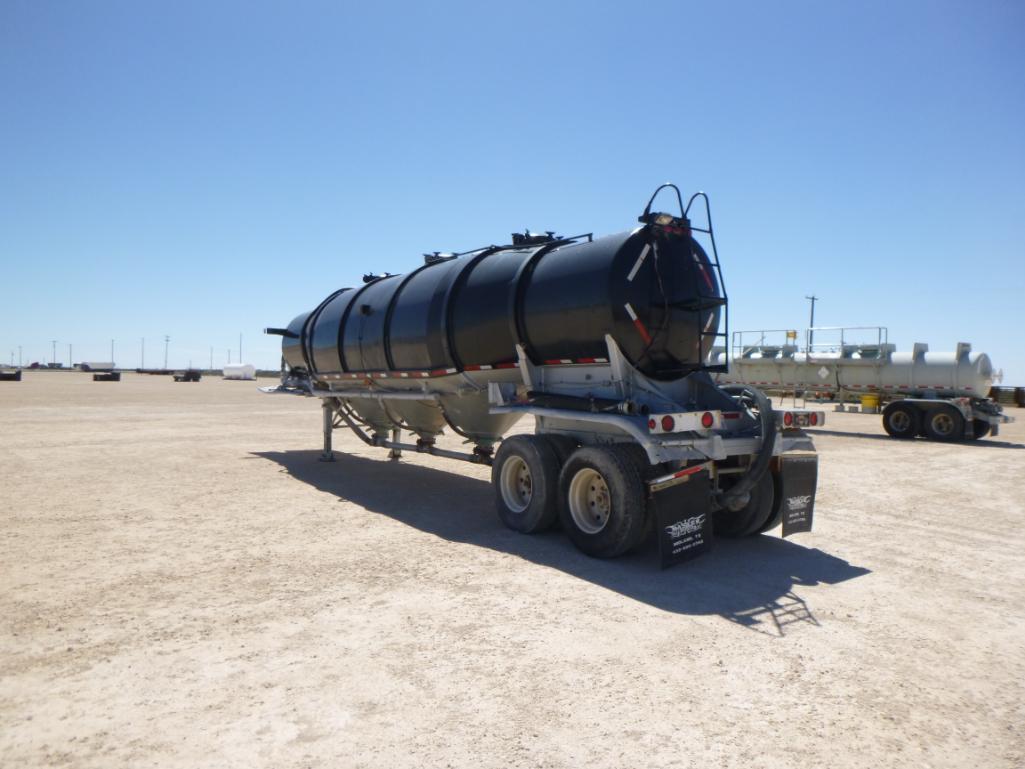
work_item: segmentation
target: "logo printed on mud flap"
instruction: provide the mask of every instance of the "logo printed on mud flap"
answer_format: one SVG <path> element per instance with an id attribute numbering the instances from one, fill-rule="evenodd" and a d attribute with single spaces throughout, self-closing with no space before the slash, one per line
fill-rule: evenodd
<path id="1" fill-rule="evenodd" d="M 694 532 L 700 531 L 704 525 L 706 520 L 706 514 L 692 517 L 679 521 L 665 527 L 666 535 L 675 539 Z"/>
<path id="2" fill-rule="evenodd" d="M 811 501 L 811 495 L 800 495 L 796 496 L 790 497 L 787 500 L 788 511 L 796 511 L 805 509 Z"/>

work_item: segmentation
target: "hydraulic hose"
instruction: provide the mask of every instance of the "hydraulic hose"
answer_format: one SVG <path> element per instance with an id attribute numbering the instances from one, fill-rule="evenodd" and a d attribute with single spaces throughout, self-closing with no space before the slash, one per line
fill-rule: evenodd
<path id="1" fill-rule="evenodd" d="M 758 389 L 747 385 L 723 385 L 720 389 L 735 397 L 749 395 L 758 407 L 762 439 L 760 448 L 754 460 L 747 471 L 738 482 L 725 491 L 719 491 L 715 501 L 722 507 L 726 507 L 732 502 L 749 493 L 761 479 L 766 471 L 773 455 L 777 434 L 776 418 L 768 397 Z"/>

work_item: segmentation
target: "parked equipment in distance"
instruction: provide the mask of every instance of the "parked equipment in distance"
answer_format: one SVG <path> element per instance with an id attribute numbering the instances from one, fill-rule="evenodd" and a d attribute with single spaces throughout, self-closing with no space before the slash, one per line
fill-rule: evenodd
<path id="1" fill-rule="evenodd" d="M 725 337 L 726 302 L 706 195 L 696 192 L 685 206 L 675 185 L 662 185 L 652 197 L 634 230 L 605 237 L 513 234 L 512 243 L 455 254 L 425 254 L 424 264 L 406 275 L 366 275 L 362 286 L 338 290 L 285 327 L 266 331 L 283 336 L 282 386 L 266 390 L 321 398 L 323 410 L 324 458 L 332 457 L 332 430 L 345 425 L 369 445 L 388 448 L 396 460 L 406 450 L 491 465 L 498 516 L 512 529 L 526 533 L 544 530 L 559 520 L 570 539 L 589 556 L 613 557 L 633 548 L 655 526 L 666 564 L 706 550 L 714 533 L 732 537 L 757 534 L 783 524 L 783 535 L 810 529 L 818 458 L 801 425 L 824 422 L 824 413 L 791 412 L 782 418 L 757 388 L 716 386 L 709 372 L 726 369 L 707 362 L 716 339 Z M 664 188 L 675 189 L 680 215 L 650 212 L 654 197 Z M 474 446 L 470 453 L 438 448 L 435 438 L 447 427 Z M 502 438 L 525 414 L 535 417 L 535 434 Z M 697 200 L 704 209 L 704 226 L 692 226 L 689 213 Z M 400 441 L 403 430 L 417 437 L 415 443 Z"/>
<path id="2" fill-rule="evenodd" d="M 875 394 L 883 404 L 882 419 L 884 430 L 892 437 L 906 439 L 921 436 L 940 441 L 970 440 L 998 434 L 1000 425 L 1013 421 L 994 400 L 987 397 L 995 377 L 989 355 L 972 351 L 970 344 L 960 342 L 954 352 L 930 352 L 926 343 L 915 343 L 911 352 L 897 352 L 884 327 L 811 328 L 805 333 L 808 340 L 829 335 L 838 336 L 839 341 L 806 345 L 805 352 L 798 351 L 795 332 L 776 330 L 734 332 L 730 356 L 722 347 L 713 351 L 713 363 L 728 366 L 728 373 L 720 373 L 717 378 L 722 384 L 737 385 L 752 384 L 772 392 L 816 392 L 836 397 L 841 404 L 847 394 Z M 867 335 L 876 337 L 870 344 L 848 344 L 846 340 Z"/>
<path id="3" fill-rule="evenodd" d="M 235 380 L 256 380 L 256 369 L 254 365 L 250 364 L 226 364 L 223 369 L 223 375 L 224 379 Z"/>

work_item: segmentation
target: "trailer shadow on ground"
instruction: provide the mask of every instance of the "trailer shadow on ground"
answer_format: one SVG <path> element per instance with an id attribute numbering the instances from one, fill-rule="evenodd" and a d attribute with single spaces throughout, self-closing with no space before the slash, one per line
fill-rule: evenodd
<path id="1" fill-rule="evenodd" d="M 449 541 L 471 544 L 509 554 L 561 571 L 665 611 L 688 615 L 718 615 L 751 629 L 773 635 L 784 635 L 786 627 L 795 623 L 820 624 L 806 603 L 795 591 L 795 587 L 834 584 L 868 574 L 868 570 L 821 551 L 770 535 L 738 540 L 718 540 L 713 553 L 664 571 L 660 570 L 657 546 L 653 537 L 636 553 L 612 560 L 596 560 L 579 553 L 559 531 L 529 537 L 504 528 L 494 511 L 493 488 L 488 481 L 412 463 L 337 453 L 335 463 L 320 462 L 317 451 L 258 452 L 254 455 L 277 463 L 294 478 L 323 491 Z"/>
<path id="2" fill-rule="evenodd" d="M 914 438 L 908 440 L 896 439 L 884 433 L 868 433 L 832 430 L 815 428 L 807 431 L 813 439 L 817 435 L 833 436 L 847 438 L 860 438 L 893 442 L 898 441 L 905 443 L 917 441 L 935 444 L 936 442 L 923 437 Z M 1008 442 L 1000 440 L 982 438 L 977 440 L 966 440 L 957 442 L 959 446 L 986 448 L 1019 449 L 1025 449 L 1025 444 Z"/>

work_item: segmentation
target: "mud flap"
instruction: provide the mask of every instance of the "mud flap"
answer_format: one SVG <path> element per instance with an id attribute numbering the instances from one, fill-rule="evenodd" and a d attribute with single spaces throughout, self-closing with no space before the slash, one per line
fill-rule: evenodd
<path id="1" fill-rule="evenodd" d="M 654 493 L 651 500 L 652 511 L 657 529 L 662 569 L 695 558 L 711 549 L 713 534 L 713 520 L 711 502 L 711 486 L 708 472 L 704 470 L 691 476 L 688 481 Z"/>
<path id="2" fill-rule="evenodd" d="M 811 531 L 812 527 L 815 496 L 817 484 L 817 466 L 818 460 L 817 456 L 806 456 L 782 457 L 781 482 L 782 528 L 782 536 L 786 537 L 792 534 Z"/>

